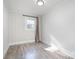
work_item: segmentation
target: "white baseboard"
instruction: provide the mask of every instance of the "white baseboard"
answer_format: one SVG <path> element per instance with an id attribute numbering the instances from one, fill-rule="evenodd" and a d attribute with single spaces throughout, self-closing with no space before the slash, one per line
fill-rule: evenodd
<path id="1" fill-rule="evenodd" d="M 9 46 L 21 44 L 28 43 L 36 42 L 33 40 L 32 41 L 28 41 L 27 43 L 27 41 L 23 41 L 17 42 L 9 43 Z"/>

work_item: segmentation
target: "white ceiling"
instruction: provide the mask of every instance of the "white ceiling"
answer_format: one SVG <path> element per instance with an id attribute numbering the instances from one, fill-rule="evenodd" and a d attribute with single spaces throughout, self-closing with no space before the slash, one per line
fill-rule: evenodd
<path id="1" fill-rule="evenodd" d="M 45 0 L 45 4 L 43 6 L 39 6 L 35 4 L 34 0 L 4 0 L 4 4 L 5 4 L 9 11 L 9 12 L 14 13 L 28 14 L 40 15 L 44 15 L 45 14 L 49 11 L 50 11 L 51 7 L 52 9 L 53 7 L 56 3 L 60 1 L 61 0 Z"/>

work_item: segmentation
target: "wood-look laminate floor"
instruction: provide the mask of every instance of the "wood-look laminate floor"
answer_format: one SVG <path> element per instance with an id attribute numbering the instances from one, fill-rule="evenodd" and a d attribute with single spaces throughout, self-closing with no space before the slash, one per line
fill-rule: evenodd
<path id="1" fill-rule="evenodd" d="M 61 52 L 59 50 L 52 52 L 50 52 L 44 49 L 45 48 L 50 47 L 42 43 L 30 43 L 28 44 L 24 44 L 11 46 L 10 47 L 7 52 L 7 53 L 4 58 L 5 59 L 74 59 L 70 57 L 66 55 L 65 55 Z"/>

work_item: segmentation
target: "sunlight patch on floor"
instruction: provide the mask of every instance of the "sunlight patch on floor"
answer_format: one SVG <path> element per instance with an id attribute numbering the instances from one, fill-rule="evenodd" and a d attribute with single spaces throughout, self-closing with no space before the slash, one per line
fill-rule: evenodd
<path id="1" fill-rule="evenodd" d="M 45 48 L 45 50 L 52 52 L 56 51 L 57 50 L 59 49 L 54 45 L 50 46 L 52 47 Z"/>

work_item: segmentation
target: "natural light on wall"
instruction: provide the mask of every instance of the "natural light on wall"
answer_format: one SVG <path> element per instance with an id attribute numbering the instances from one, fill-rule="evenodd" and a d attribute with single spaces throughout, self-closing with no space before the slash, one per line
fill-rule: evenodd
<path id="1" fill-rule="evenodd" d="M 50 47 L 44 49 L 51 52 L 53 52 L 59 50 L 59 48 L 62 48 L 61 44 L 59 43 L 55 37 L 51 34 L 47 36 L 51 37 L 50 38 L 49 43 Z"/>

